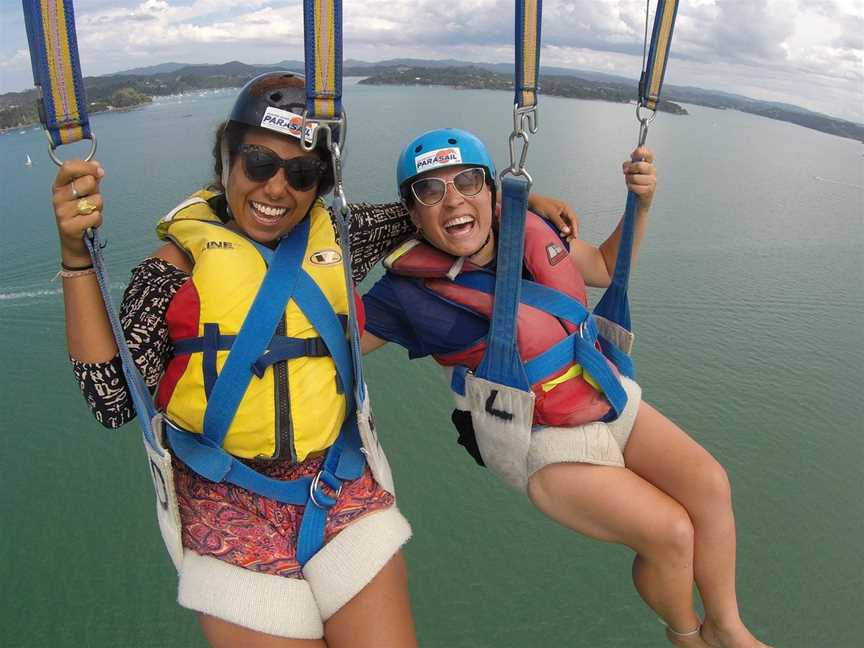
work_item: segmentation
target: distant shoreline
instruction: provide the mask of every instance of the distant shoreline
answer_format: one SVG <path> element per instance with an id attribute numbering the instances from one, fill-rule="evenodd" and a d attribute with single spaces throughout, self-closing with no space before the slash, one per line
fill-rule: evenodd
<path id="1" fill-rule="evenodd" d="M 84 79 L 90 114 L 138 109 L 158 96 L 178 95 L 240 87 L 253 77 L 264 72 L 289 69 L 304 69 L 301 61 L 286 61 L 266 66 L 256 66 L 234 61 L 218 65 L 165 64 L 146 69 Z M 513 90 L 512 67 L 499 64 L 480 64 L 457 61 L 396 60 L 375 63 L 347 62 L 343 70 L 344 77 L 360 77 L 359 85 L 433 85 L 468 89 Z M 687 112 L 680 104 L 689 104 L 718 109 L 731 109 L 797 125 L 828 134 L 864 142 L 864 125 L 813 112 L 792 105 L 754 100 L 743 96 L 688 87 L 666 86 L 657 110 L 686 116 Z M 635 83 L 619 77 L 554 68 L 540 70 L 540 95 L 631 104 L 636 96 Z M 33 90 L 0 95 L 0 135 L 39 124 L 35 105 L 37 92 Z"/>
<path id="2" fill-rule="evenodd" d="M 114 107 L 92 111 L 88 111 L 88 115 L 92 115 L 108 113 L 115 113 L 130 112 L 141 108 L 148 105 L 151 105 L 152 101 L 148 101 L 137 104 L 120 108 Z M 0 135 L 4 135 L 19 130 L 24 130 L 29 129 L 35 126 L 41 126 L 41 122 L 37 121 L 15 126 L 0 127 Z"/>

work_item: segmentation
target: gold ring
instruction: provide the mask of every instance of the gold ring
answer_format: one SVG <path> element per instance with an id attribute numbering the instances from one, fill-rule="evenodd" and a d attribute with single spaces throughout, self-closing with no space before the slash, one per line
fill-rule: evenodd
<path id="1" fill-rule="evenodd" d="M 88 215 L 97 209 L 96 205 L 88 200 L 87 198 L 81 198 L 77 203 L 77 215 Z"/>
<path id="2" fill-rule="evenodd" d="M 73 199 L 78 199 L 80 195 L 75 185 L 75 180 L 73 179 L 71 183 L 71 187 L 73 196 Z"/>

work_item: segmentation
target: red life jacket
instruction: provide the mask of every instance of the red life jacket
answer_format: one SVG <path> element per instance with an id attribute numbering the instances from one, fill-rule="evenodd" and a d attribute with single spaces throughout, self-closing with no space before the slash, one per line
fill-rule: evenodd
<path id="1" fill-rule="evenodd" d="M 593 380 L 585 375 L 578 364 L 572 363 L 542 378 L 531 386 L 535 395 L 534 424 L 551 426 L 576 426 L 601 419 L 610 411 L 611 406 Z M 454 267 L 455 258 L 422 241 L 412 240 L 396 249 L 385 261 L 386 268 L 394 274 L 422 279 L 430 297 L 439 296 L 444 304 L 454 302 L 491 320 L 494 299 L 487 293 L 458 285 L 447 277 Z M 534 281 L 562 292 L 586 306 L 587 300 L 584 279 L 558 237 L 541 218 L 528 211 L 526 222 L 524 264 Z M 538 356 L 577 330 L 579 324 L 560 319 L 539 309 L 520 303 L 517 316 L 517 344 L 522 361 L 526 362 Z M 432 356 L 443 366 L 465 366 L 474 371 L 480 363 L 486 348 L 485 340 L 455 353 Z M 484 271 L 468 261 L 461 268 L 460 273 Z"/>

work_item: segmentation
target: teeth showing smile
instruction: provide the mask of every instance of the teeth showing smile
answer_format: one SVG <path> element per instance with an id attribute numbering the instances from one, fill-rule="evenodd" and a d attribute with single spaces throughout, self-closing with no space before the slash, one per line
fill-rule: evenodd
<path id="1" fill-rule="evenodd" d="M 258 202 L 252 201 L 252 207 L 261 215 L 269 219 L 278 219 L 285 215 L 288 210 L 288 207 L 272 207 Z"/>
<path id="2" fill-rule="evenodd" d="M 459 226 L 469 225 L 474 223 L 475 218 L 465 215 L 467 216 L 460 216 L 449 220 L 444 223 L 443 227 L 448 230 L 458 228 L 462 228 Z"/>

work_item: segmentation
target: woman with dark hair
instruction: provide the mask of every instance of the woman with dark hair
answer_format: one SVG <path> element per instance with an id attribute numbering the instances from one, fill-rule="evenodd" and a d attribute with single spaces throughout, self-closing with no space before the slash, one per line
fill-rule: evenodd
<path id="1" fill-rule="evenodd" d="M 217 182 L 187 199 L 160 221 L 157 231 L 164 244 L 134 269 L 119 312 L 134 360 L 156 395 L 156 404 L 165 420 L 164 435 L 174 456 L 173 477 L 180 522 L 176 540 L 180 605 L 198 612 L 205 635 L 212 646 L 252 646 L 408 648 L 416 645 L 401 547 L 410 538 L 410 527 L 396 506 L 387 461 L 352 444 L 351 375 L 340 358 L 350 358 L 344 328 L 354 287 L 345 285 L 342 260 L 329 213 L 319 197 L 331 189 L 333 177 L 326 149 L 304 150 L 300 125 L 305 95 L 303 78 L 287 73 L 269 73 L 251 80 L 241 91 L 228 121 L 218 129 L 214 151 Z M 116 429 L 135 416 L 83 235 L 102 221 L 101 164 L 77 160 L 64 163 L 53 185 L 53 201 L 60 239 L 68 347 L 77 379 L 98 421 Z M 262 342 L 265 349 L 250 370 L 248 361 L 241 369 L 243 387 L 223 389 L 235 349 L 239 354 L 246 321 L 258 321 L 256 302 L 276 267 L 297 277 L 298 288 L 275 308 L 275 333 Z M 316 547 L 305 546 L 306 512 L 327 511 Z M 309 483 L 305 504 L 287 501 L 281 489 Z M 210 478 L 213 461 L 232 467 L 225 479 Z M 213 444 L 209 433 L 221 428 L 221 443 Z M 340 458 L 331 470 L 329 456 Z"/>

